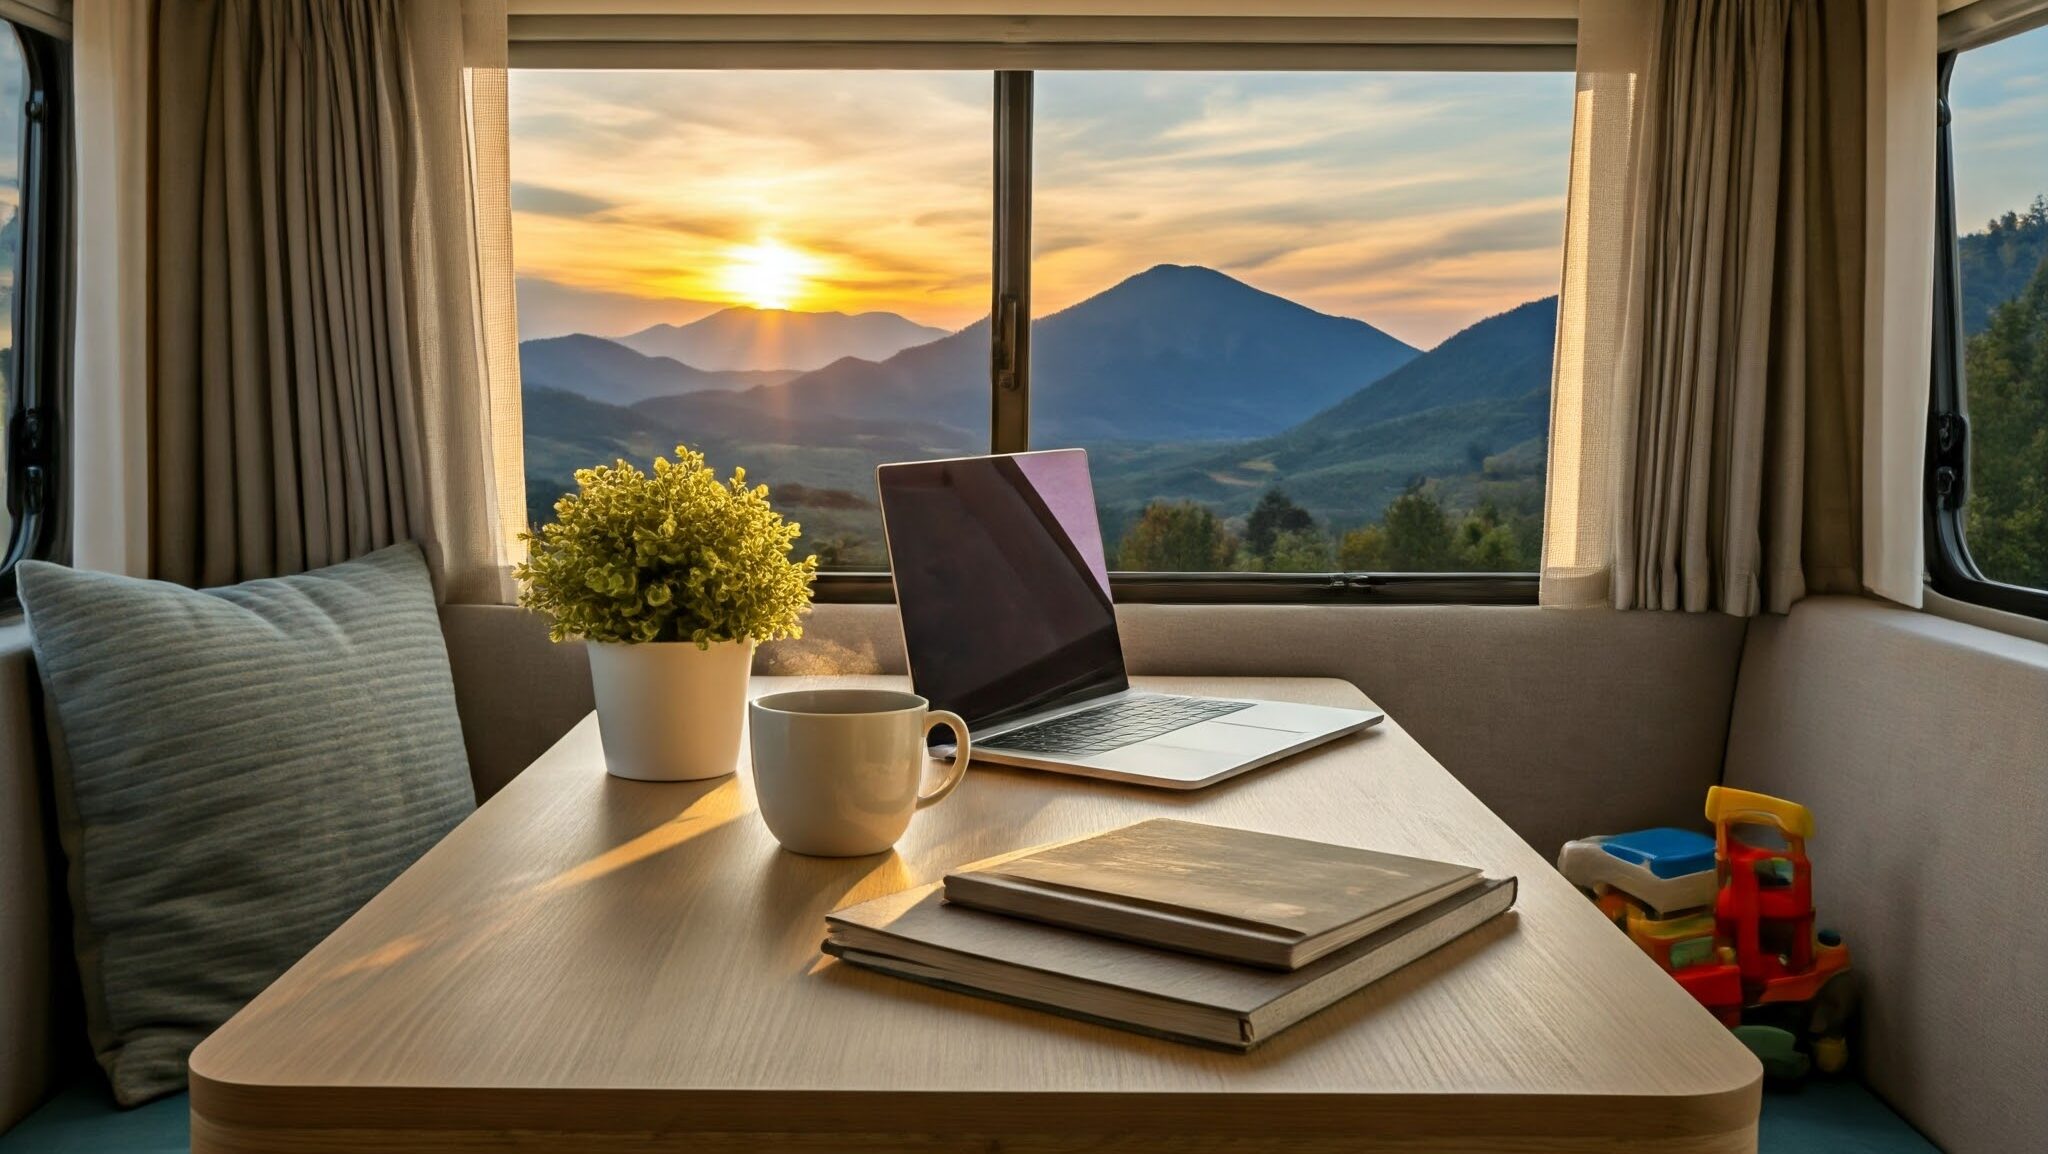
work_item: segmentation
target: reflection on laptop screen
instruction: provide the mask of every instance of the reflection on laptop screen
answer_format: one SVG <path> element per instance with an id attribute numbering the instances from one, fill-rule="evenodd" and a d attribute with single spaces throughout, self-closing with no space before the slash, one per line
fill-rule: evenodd
<path id="1" fill-rule="evenodd" d="M 882 466 L 877 478 L 913 687 L 936 706 L 957 712 L 973 727 L 1075 699 L 1127 688 L 1086 455 L 1081 449 Z"/>

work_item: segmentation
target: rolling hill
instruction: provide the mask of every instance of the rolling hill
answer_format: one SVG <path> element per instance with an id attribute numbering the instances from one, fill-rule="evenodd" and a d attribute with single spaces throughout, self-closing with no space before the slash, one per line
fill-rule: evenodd
<path id="1" fill-rule="evenodd" d="M 791 378 L 788 372 L 706 371 L 667 357 L 650 357 L 608 339 L 582 334 L 524 341 L 519 346 L 521 377 L 526 387 L 559 390 L 610 405 L 626 405 L 650 398 L 707 390 L 732 390 L 777 383 Z"/>
<path id="2" fill-rule="evenodd" d="M 1227 516 L 1244 513 L 1267 488 L 1277 486 L 1327 521 L 1325 528 L 1354 526 L 1376 519 L 1386 503 L 1418 478 L 1436 479 L 1449 497 L 1470 500 L 1487 482 L 1522 481 L 1532 474 L 1540 482 L 1556 318 L 1556 298 L 1545 298 L 1478 322 L 1370 386 L 1278 434 L 1227 446 L 1169 445 L 1130 454 L 1097 453 L 1098 502 L 1104 507 L 1106 526 L 1127 524 L 1151 500 L 1197 499 Z"/>
<path id="3" fill-rule="evenodd" d="M 650 357 L 666 357 L 708 370 L 815 370 L 847 356 L 874 362 L 948 335 L 948 330 L 919 324 L 892 312 L 809 312 L 733 307 L 684 325 L 658 324 L 617 339 L 618 343 Z"/>
<path id="4" fill-rule="evenodd" d="M 2048 200 L 2038 196 L 2025 210 L 2010 212 L 1987 223 L 1982 231 L 1960 235 L 1957 250 L 1963 329 L 1967 337 L 1983 331 L 1993 308 L 2020 295 L 2048 254 Z"/>

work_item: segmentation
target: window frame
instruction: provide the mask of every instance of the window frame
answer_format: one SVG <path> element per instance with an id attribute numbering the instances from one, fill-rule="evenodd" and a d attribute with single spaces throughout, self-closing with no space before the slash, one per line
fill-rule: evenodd
<path id="1" fill-rule="evenodd" d="M 1954 156 L 1949 91 L 1955 65 L 1963 49 L 1950 49 L 1938 58 L 1935 226 L 1938 239 L 1933 298 L 1933 334 L 1924 484 L 1925 563 L 1929 587 L 1945 596 L 2035 618 L 2048 619 L 2048 590 L 2018 586 L 1988 578 L 1968 554 L 1965 519 L 1970 473 L 1970 444 L 1960 296 L 1960 254 L 1955 193 Z"/>
<path id="2" fill-rule="evenodd" d="M 23 135 L 20 160 L 20 249 L 12 307 L 17 389 L 6 416 L 7 456 L 4 499 L 13 523 L 4 558 L 0 558 L 0 602 L 16 602 L 16 564 L 23 559 L 62 559 L 69 545 L 63 482 L 65 420 L 69 405 L 71 301 L 70 112 L 71 74 L 68 44 L 54 35 L 10 21 L 0 21 L 17 38 L 25 68 Z"/>
<path id="3" fill-rule="evenodd" d="M 1033 184 L 1034 70 L 994 70 L 994 119 L 993 172 L 995 212 L 991 275 L 990 453 L 1020 452 L 1030 449 L 1030 395 L 1031 239 Z M 1539 578 L 1535 572 L 1446 572 L 1436 573 L 1345 571 L 1290 573 L 1116 571 L 1110 574 L 1113 601 L 1120 603 L 1244 604 L 1296 603 L 1373 605 L 1428 604 L 1537 605 Z M 816 575 L 814 599 L 829 603 L 894 603 L 894 582 L 887 572 L 833 571 Z"/>

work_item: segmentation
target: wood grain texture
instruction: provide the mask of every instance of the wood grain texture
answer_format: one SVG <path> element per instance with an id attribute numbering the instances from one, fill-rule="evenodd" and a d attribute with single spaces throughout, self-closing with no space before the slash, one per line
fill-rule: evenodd
<path id="1" fill-rule="evenodd" d="M 806 859 L 780 851 L 755 813 L 748 772 L 710 783 L 636 783 L 606 777 L 594 721 L 589 718 L 193 1053 L 194 1152 L 529 1149 L 1043 1151 L 1646 1150 L 1709 1154 L 1753 1151 L 1761 1071 L 1754 1059 L 1391 720 L 1376 728 L 1190 795 L 977 764 L 949 800 L 919 815 L 894 853 L 856 860 Z M 1211 1052 L 931 989 L 828 962 L 817 952 L 828 910 L 942 877 L 949 868 L 1024 846 L 1084 835 L 1152 816 L 1172 816 L 1460 862 L 1523 880 L 1517 910 L 1243 1055 Z M 1368 704 L 1350 684 L 1324 679 L 1152 678 L 1143 688 L 1352 706 Z M 822 685 L 829 679 L 756 678 L 755 694 Z M 830 683 L 899 686 L 901 678 L 860 677 Z"/>

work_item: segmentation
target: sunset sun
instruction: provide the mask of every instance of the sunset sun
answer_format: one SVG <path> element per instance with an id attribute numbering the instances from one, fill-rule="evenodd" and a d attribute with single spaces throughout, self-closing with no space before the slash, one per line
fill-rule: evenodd
<path id="1" fill-rule="evenodd" d="M 814 261 L 805 254 L 777 240 L 771 238 L 733 249 L 723 275 L 725 291 L 747 304 L 762 309 L 787 309 L 802 292 Z"/>

